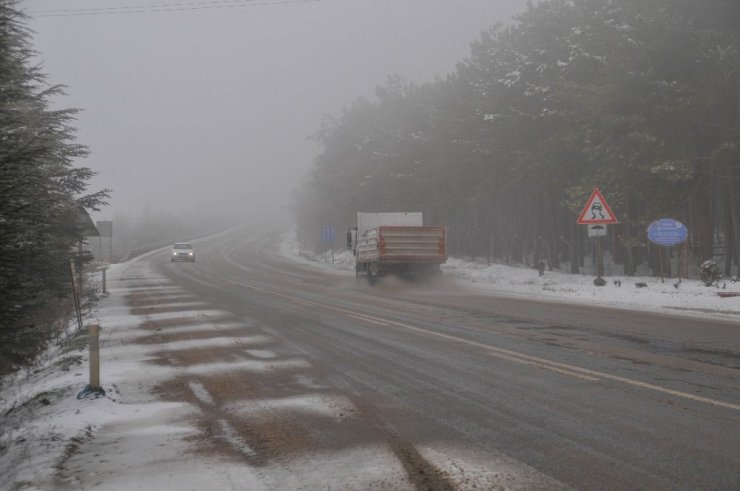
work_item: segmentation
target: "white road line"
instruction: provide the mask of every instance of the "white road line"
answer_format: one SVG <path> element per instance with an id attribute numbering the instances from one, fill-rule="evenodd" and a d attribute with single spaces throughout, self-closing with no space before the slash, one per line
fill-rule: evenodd
<path id="1" fill-rule="evenodd" d="M 144 317 L 150 321 L 181 319 L 191 319 L 194 317 L 199 317 L 206 320 L 210 317 L 214 318 L 223 319 L 229 317 L 233 317 L 233 314 L 223 310 L 210 309 L 208 310 L 174 311 L 155 313 L 142 314 L 138 317 Z"/>
<path id="2" fill-rule="evenodd" d="M 241 417 L 248 416 L 254 416 L 264 412 L 282 411 L 311 414 L 341 420 L 351 416 L 357 410 L 351 400 L 343 396 L 321 393 L 269 399 L 247 399 L 229 403 L 224 409 Z"/>
<path id="3" fill-rule="evenodd" d="M 196 324 L 189 324 L 190 317 L 182 320 L 186 323 L 182 325 L 170 325 L 165 327 L 157 328 L 157 330 L 149 329 L 138 331 L 134 337 L 148 337 L 155 334 L 177 334 L 195 332 L 220 332 L 234 330 L 250 329 L 241 321 L 226 321 L 222 323 L 215 321 L 207 322 Z"/>
<path id="4" fill-rule="evenodd" d="M 192 380 L 188 382 L 189 387 L 197 399 L 206 404 L 211 405 L 215 405 L 215 401 L 211 395 L 207 390 L 200 382 Z"/>
<path id="5" fill-rule="evenodd" d="M 152 294 L 153 292 L 159 295 L 187 295 L 190 293 L 180 286 L 173 284 L 166 285 L 146 286 L 138 287 L 122 286 L 117 289 L 129 292 L 133 295 L 144 294 Z"/>
<path id="6" fill-rule="evenodd" d="M 202 310 L 207 310 L 210 304 L 202 301 L 184 302 L 174 301 L 176 302 L 172 302 L 142 305 L 132 305 L 129 307 L 133 310 L 139 310 L 141 311 L 146 310 L 169 309 L 181 308 L 182 309 L 196 307 Z M 144 314 L 132 314 L 135 315 L 146 315 L 146 311 Z"/>
<path id="7" fill-rule="evenodd" d="M 519 362 L 526 361 L 558 373 L 591 381 L 602 379 L 609 380 L 686 399 L 736 411 L 740 411 L 740 405 L 696 395 L 640 381 L 614 375 L 607 373 L 558 362 L 481 343 L 419 327 L 385 319 L 373 318 L 383 322 L 405 329 L 480 348 L 503 357 L 508 356 Z M 242 283 L 232 282 L 242 286 L 262 292 L 267 294 L 284 298 L 294 301 L 298 299 L 289 295 L 271 291 L 266 289 Z M 332 311 L 339 312 L 353 316 L 362 314 L 329 305 L 316 303 L 315 305 Z"/>
<path id="8" fill-rule="evenodd" d="M 153 302 L 158 301 L 162 302 L 169 301 L 168 303 L 174 303 L 190 301 L 198 301 L 200 298 L 192 294 L 184 292 L 183 293 L 177 292 L 148 292 L 129 295 L 130 296 L 140 296 L 145 295 L 144 301 L 148 302 L 150 305 L 157 305 Z"/>
<path id="9" fill-rule="evenodd" d="M 158 351 L 164 352 L 177 351 L 196 349 L 203 349 L 225 347 L 223 348 L 234 347 L 245 347 L 255 345 L 262 345 L 270 343 L 274 341 L 269 337 L 264 335 L 255 335 L 253 336 L 231 337 L 213 337 L 206 339 L 180 340 L 169 342 L 160 342 L 152 346 Z"/>
<path id="10" fill-rule="evenodd" d="M 372 323 L 378 325 L 387 327 L 391 327 L 389 326 L 391 325 L 386 322 L 379 319 L 368 316 L 357 314 L 346 314 L 350 317 L 360 320 Z"/>
<path id="11" fill-rule="evenodd" d="M 740 405 L 704 397 L 648 383 L 613 375 L 603 372 L 587 369 L 572 365 L 552 361 L 537 357 L 495 347 L 481 343 L 464 339 L 393 321 L 387 321 L 391 324 L 408 329 L 467 344 L 480 347 L 498 353 L 512 356 L 537 363 L 542 363 L 548 365 L 548 369 L 556 371 L 553 367 L 557 367 L 563 370 L 576 372 L 585 377 L 595 377 L 614 381 L 695 401 L 735 410 L 740 412 Z"/>
<path id="12" fill-rule="evenodd" d="M 294 300 L 294 302 L 300 304 L 300 305 L 309 306 L 316 306 L 316 304 L 299 300 Z"/>
<path id="13" fill-rule="evenodd" d="M 234 447 L 242 454 L 250 458 L 254 458 L 257 454 L 249 445 L 238 433 L 234 427 L 225 420 L 221 419 L 217 421 L 218 426 L 222 433 L 220 437 L 225 440 Z"/>
<path id="14" fill-rule="evenodd" d="M 552 371 L 564 375 L 588 381 L 598 381 L 599 379 L 593 376 L 586 375 L 562 368 L 553 366 L 545 361 L 536 361 L 528 358 L 517 353 L 506 350 L 499 352 L 497 348 L 494 348 L 489 345 L 466 340 L 457 337 L 444 335 L 446 337 L 456 342 L 463 342 L 470 344 L 488 351 L 490 355 L 510 361 Z M 425 333 L 438 334 L 427 330 L 394 322 L 367 315 L 356 315 L 348 314 L 349 316 L 375 324 L 389 327 L 393 326 L 422 331 Z"/>
<path id="15" fill-rule="evenodd" d="M 212 363 L 196 364 L 186 367 L 181 367 L 182 373 L 194 375 L 204 375 L 228 372 L 246 371 L 256 373 L 263 373 L 280 370 L 295 369 L 309 369 L 310 365 L 307 361 L 300 359 L 293 359 L 291 360 L 272 360 L 268 361 L 258 360 L 246 360 L 230 363 L 226 362 L 220 363 Z"/>
<path id="16" fill-rule="evenodd" d="M 246 349 L 245 352 L 251 356 L 258 358 L 265 359 L 273 359 L 278 356 L 273 352 L 268 350 L 254 349 Z"/>

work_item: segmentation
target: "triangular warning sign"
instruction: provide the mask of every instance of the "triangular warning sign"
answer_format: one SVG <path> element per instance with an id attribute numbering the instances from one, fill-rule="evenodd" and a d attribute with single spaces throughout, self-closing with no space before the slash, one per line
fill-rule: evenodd
<path id="1" fill-rule="evenodd" d="M 618 223 L 618 221 L 598 188 L 595 188 L 578 218 L 577 223 L 580 224 L 613 224 Z"/>

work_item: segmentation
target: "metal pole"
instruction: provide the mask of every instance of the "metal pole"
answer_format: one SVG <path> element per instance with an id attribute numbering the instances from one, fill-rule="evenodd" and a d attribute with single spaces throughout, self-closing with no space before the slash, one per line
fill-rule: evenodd
<path id="1" fill-rule="evenodd" d="M 681 279 L 682 259 L 682 254 L 683 246 L 679 245 L 678 253 L 677 266 L 678 283 L 680 284 L 681 283 Z"/>
<path id="2" fill-rule="evenodd" d="M 70 279 L 72 290 L 73 295 L 73 299 L 78 327 L 81 330 L 83 326 L 82 322 L 81 307 L 78 293 L 76 285 L 75 272 L 75 264 L 74 259 L 70 259 L 69 269 L 70 273 Z"/>
<path id="3" fill-rule="evenodd" d="M 107 293 L 106 284 L 106 276 L 107 268 L 104 267 L 102 270 L 102 293 Z"/>
<path id="4" fill-rule="evenodd" d="M 82 239 L 78 243 L 78 255 L 76 264 L 78 276 L 78 283 L 77 285 L 78 293 L 80 297 L 84 296 L 84 278 L 82 261 L 83 245 Z"/>
<path id="5" fill-rule="evenodd" d="M 89 350 L 90 358 L 89 363 L 90 381 L 89 383 L 91 391 L 96 391 L 100 389 L 100 368 L 99 345 L 99 333 L 100 327 L 96 324 L 91 324 L 89 327 Z"/>
<path id="6" fill-rule="evenodd" d="M 490 265 L 493 257 L 493 251 L 494 237 L 492 232 L 490 233 L 489 234 L 489 244 L 488 251 L 487 264 Z"/>

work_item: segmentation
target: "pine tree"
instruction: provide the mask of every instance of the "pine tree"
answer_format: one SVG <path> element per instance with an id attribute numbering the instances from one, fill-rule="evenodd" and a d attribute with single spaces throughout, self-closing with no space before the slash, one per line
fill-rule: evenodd
<path id="1" fill-rule="evenodd" d="M 33 53 L 29 45 L 30 33 L 23 23 L 24 19 L 14 1 L 0 0 L 0 197 L 0 291 L 4 292 L 0 297 L 0 371 L 5 370 L 33 355 L 49 339 L 48 327 L 34 322 L 34 315 L 68 293 L 69 261 L 73 245 L 82 238 L 77 222 L 79 206 L 95 210 L 104 204 L 109 190 L 83 195 L 93 172 L 86 167 L 73 167 L 74 160 L 86 155 L 86 148 L 74 143 L 72 123 L 75 110 L 49 110 L 49 99 L 63 92 L 60 86 L 48 87 L 44 76 L 31 60 Z"/>

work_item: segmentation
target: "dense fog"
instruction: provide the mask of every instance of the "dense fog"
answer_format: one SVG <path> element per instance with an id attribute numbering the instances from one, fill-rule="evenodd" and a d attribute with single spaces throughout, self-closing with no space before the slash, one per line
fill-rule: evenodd
<path id="1" fill-rule="evenodd" d="M 82 109 L 77 119 L 78 142 L 89 147 L 90 156 L 80 163 L 98 172 L 89 189 L 113 188 L 111 204 L 94 217 L 99 220 L 162 213 L 183 217 L 215 214 L 232 218 L 283 210 L 292 191 L 311 167 L 318 146 L 309 138 L 318 132 L 324 115 L 337 115 L 359 97 L 372 98 L 376 87 L 394 73 L 414 82 L 428 82 L 453 71 L 457 62 L 469 55 L 469 44 L 494 23 L 507 21 L 526 4 L 525 0 L 466 0 L 462 2 L 446 0 L 331 0 L 304 2 L 178 2 L 119 0 L 115 2 L 28 0 L 21 3 L 34 34 L 33 43 L 49 83 L 66 85 L 67 96 L 54 99 L 57 107 Z"/>

